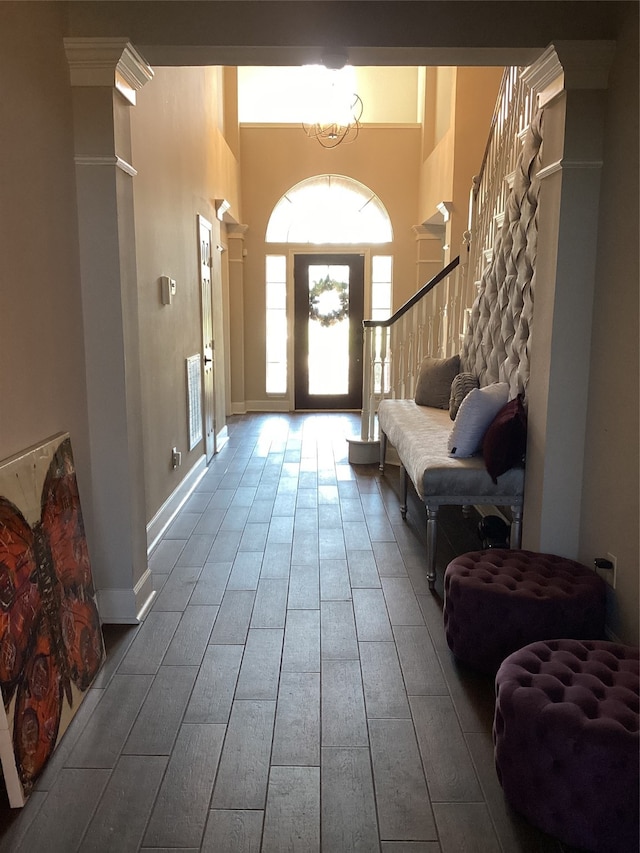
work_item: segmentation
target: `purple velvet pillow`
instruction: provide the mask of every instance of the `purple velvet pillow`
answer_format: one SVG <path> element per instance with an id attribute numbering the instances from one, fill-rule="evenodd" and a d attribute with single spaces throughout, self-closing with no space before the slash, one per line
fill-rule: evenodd
<path id="1" fill-rule="evenodd" d="M 483 439 L 482 450 L 486 468 L 494 483 L 497 483 L 497 477 L 516 465 L 522 463 L 526 448 L 527 419 L 522 399 L 522 395 L 518 395 L 515 399 L 511 400 L 500 410 L 487 430 Z"/>

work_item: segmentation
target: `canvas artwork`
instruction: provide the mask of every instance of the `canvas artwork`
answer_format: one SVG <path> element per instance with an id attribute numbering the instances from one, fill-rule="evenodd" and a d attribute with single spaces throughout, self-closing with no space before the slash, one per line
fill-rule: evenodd
<path id="1" fill-rule="evenodd" d="M 69 435 L 60 433 L 39 446 L 29 449 L 0 464 L 0 686 L 3 702 L 0 711 L 0 758 L 11 807 L 23 805 L 104 660 L 104 646 L 95 595 Z"/>

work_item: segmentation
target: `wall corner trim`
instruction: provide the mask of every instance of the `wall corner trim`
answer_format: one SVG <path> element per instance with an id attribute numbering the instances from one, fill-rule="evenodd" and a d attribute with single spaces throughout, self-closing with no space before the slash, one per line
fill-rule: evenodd
<path id="1" fill-rule="evenodd" d="M 148 567 L 134 587 L 134 593 L 136 597 L 136 602 L 138 607 L 137 618 L 139 622 L 143 621 L 153 602 L 157 594 L 153 587 L 153 577 L 150 569 Z"/>
<path id="2" fill-rule="evenodd" d="M 536 175 L 538 180 L 543 180 L 558 172 L 572 169 L 576 170 L 581 169 L 601 169 L 603 165 L 602 159 L 586 160 L 579 160 L 561 159 L 549 164 L 538 171 Z"/>
<path id="3" fill-rule="evenodd" d="M 592 41 L 567 41 L 559 40 L 549 45 L 536 61 L 522 71 L 522 79 L 537 95 L 539 108 L 544 106 L 564 90 L 581 89 L 607 89 L 609 73 L 615 50 L 615 42 L 610 40 Z"/>
<path id="4" fill-rule="evenodd" d="M 135 177 L 138 173 L 134 167 L 126 161 L 116 155 L 100 156 L 92 156 L 78 155 L 74 157 L 74 161 L 77 166 L 115 166 L 130 176 Z"/>
<path id="5" fill-rule="evenodd" d="M 564 76 L 563 69 L 554 45 L 550 45 L 536 61 L 522 71 L 521 78 L 538 96 L 538 106 L 541 107 L 558 94 L 564 87 Z"/>
<path id="6" fill-rule="evenodd" d="M 70 70 L 71 86 L 114 86 L 132 105 L 136 104 L 136 93 L 153 78 L 153 70 L 142 56 L 125 37 L 119 38 L 64 38 L 65 51 Z"/>
<path id="7" fill-rule="evenodd" d="M 105 588 L 96 590 L 97 602 L 101 623 L 106 624 L 138 624 L 136 599 L 134 590 L 129 588 Z"/>

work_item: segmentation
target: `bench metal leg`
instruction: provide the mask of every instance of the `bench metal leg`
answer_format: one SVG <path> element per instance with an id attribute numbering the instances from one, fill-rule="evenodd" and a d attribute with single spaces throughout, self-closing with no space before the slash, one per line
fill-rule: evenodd
<path id="1" fill-rule="evenodd" d="M 523 511 L 522 506 L 511 506 L 513 518 L 511 526 L 510 539 L 510 547 L 513 549 L 518 549 L 521 547 L 522 529 L 522 515 Z"/>
<path id="2" fill-rule="evenodd" d="M 380 451 L 379 464 L 379 468 L 380 472 L 384 472 L 384 467 L 386 455 L 387 445 L 387 437 L 385 433 L 380 429 L 379 436 L 379 445 Z"/>
<path id="3" fill-rule="evenodd" d="M 429 589 L 433 590 L 435 586 L 436 576 L 436 551 L 438 506 L 428 505 L 426 508 L 426 543 L 427 559 L 426 572 Z"/>
<path id="4" fill-rule="evenodd" d="M 405 467 L 401 463 L 400 468 L 400 481 L 401 503 L 401 507 L 400 507 L 402 518 L 406 521 L 408 505 L 408 480 Z"/>

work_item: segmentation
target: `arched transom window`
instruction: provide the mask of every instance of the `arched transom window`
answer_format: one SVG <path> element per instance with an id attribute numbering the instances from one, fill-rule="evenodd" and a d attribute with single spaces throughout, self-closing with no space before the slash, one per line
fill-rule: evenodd
<path id="1" fill-rule="evenodd" d="M 297 184 L 285 193 L 273 209 L 266 231 L 266 242 L 310 244 L 372 244 L 389 243 L 393 239 L 391 223 L 386 209 L 376 194 L 358 181 L 339 175 L 320 175 L 305 180 Z"/>

